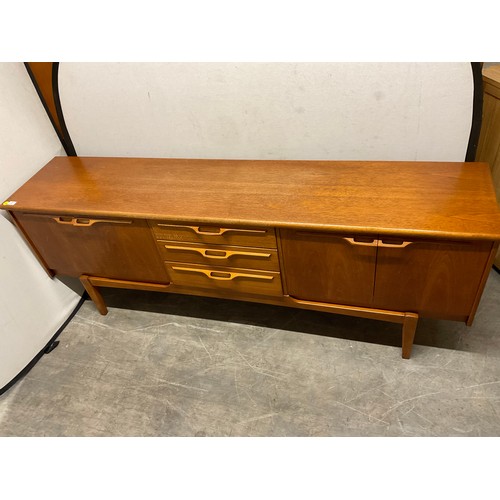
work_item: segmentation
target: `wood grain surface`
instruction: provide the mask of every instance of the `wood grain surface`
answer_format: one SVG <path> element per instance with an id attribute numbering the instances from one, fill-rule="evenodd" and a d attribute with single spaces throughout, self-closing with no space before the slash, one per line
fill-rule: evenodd
<path id="1" fill-rule="evenodd" d="M 331 231 L 353 231 L 357 233 L 378 233 L 400 235 L 419 234 L 471 239 L 500 239 L 500 217 L 488 165 L 484 163 L 410 162 L 299 161 L 167 159 L 56 157 L 8 199 L 16 205 L 2 206 L 12 211 L 115 217 L 134 217 L 198 223 L 293 227 Z"/>
<path id="2" fill-rule="evenodd" d="M 483 77 L 484 90 L 489 93 L 500 97 L 500 65 L 494 65 L 483 69 L 482 73 Z"/>
<path id="3" fill-rule="evenodd" d="M 378 246 L 377 255 L 377 267 L 373 307 L 384 309 L 390 304 L 390 309 L 398 311 L 416 311 L 420 316 L 465 321 L 473 311 L 475 296 L 480 284 L 483 273 L 491 253 L 492 243 L 483 241 L 469 242 L 457 242 L 413 240 L 410 245 L 403 247 Z"/>
<path id="4" fill-rule="evenodd" d="M 126 280 L 152 282 L 170 282 L 159 255 L 147 221 L 126 219 L 120 222 L 113 220 L 91 225 L 75 226 L 58 222 L 53 217 L 16 213 L 16 221 L 28 235 L 33 245 L 41 255 L 48 268 L 59 274 L 78 278 L 82 275 L 97 276 Z"/>
<path id="5" fill-rule="evenodd" d="M 53 79 L 53 62 L 27 62 L 26 64 L 30 69 L 37 84 L 42 97 L 47 107 L 47 111 L 51 120 L 59 135 L 62 137 L 63 133 L 59 119 L 54 98 Z"/>
<path id="6" fill-rule="evenodd" d="M 198 226 L 191 222 L 185 224 L 179 223 L 175 224 L 164 221 L 150 221 L 150 225 L 156 238 L 161 240 L 176 241 L 222 245 L 234 245 L 251 246 L 263 248 L 276 248 L 277 244 L 275 232 L 273 228 L 258 227 L 243 227 L 217 227 L 212 224 L 202 226 Z M 204 203 L 201 199 L 198 203 Z"/>
<path id="7" fill-rule="evenodd" d="M 496 65 L 483 70 L 484 95 L 483 102 L 483 115 L 481 132 L 476 157 L 477 161 L 483 161 L 489 163 L 491 170 L 493 182 L 498 201 L 500 205 L 500 65 Z M 496 267 L 500 269 L 500 251 L 495 260 Z"/>
<path id="8" fill-rule="evenodd" d="M 157 246 L 163 259 L 169 261 L 207 265 L 226 266 L 249 269 L 258 269 L 276 271 L 280 270 L 277 251 L 273 249 L 265 249 L 248 247 L 215 245 L 203 245 L 195 243 L 175 242 L 159 240 Z"/>
<path id="9" fill-rule="evenodd" d="M 327 233 L 320 233 L 300 231 L 281 230 L 281 239 L 283 258 L 282 264 L 287 280 L 287 290 L 289 295 L 297 299 L 320 302 L 372 307 L 377 247 L 377 243 L 372 244 L 374 238 L 365 238 L 365 242 L 351 243 L 350 235 L 343 237 Z"/>
<path id="10" fill-rule="evenodd" d="M 166 267 L 174 285 L 212 290 L 217 291 L 229 291 L 242 294 L 269 296 L 282 296 L 283 294 L 280 276 L 280 272 L 274 272 L 259 270 L 245 269 L 226 267 L 206 266 L 188 263 L 188 264 L 176 262 L 165 262 Z"/>

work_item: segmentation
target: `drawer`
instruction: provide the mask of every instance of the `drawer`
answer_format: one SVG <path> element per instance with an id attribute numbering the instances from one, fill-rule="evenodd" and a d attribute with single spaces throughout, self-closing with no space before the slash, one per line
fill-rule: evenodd
<path id="1" fill-rule="evenodd" d="M 165 262 L 167 270 L 173 284 L 175 285 L 221 291 L 230 291 L 241 294 L 282 296 L 282 292 L 280 273 L 267 271 L 259 271 L 247 269 L 210 266 L 204 266 L 193 264 L 186 264 L 175 262 Z"/>
<path id="2" fill-rule="evenodd" d="M 184 225 L 158 221 L 149 221 L 155 236 L 158 239 L 172 241 L 180 241 L 198 243 L 205 243 L 225 245 L 234 245 L 267 248 L 277 248 L 275 232 L 273 228 L 258 228 L 224 227 L 209 225 Z"/>
<path id="3" fill-rule="evenodd" d="M 228 266 L 240 268 L 280 271 L 277 250 L 248 247 L 215 245 L 176 242 L 161 240 L 157 242 L 163 260 L 207 265 Z"/>

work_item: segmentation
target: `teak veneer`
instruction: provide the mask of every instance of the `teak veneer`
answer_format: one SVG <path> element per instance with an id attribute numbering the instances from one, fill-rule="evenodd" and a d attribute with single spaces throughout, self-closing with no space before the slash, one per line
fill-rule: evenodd
<path id="1" fill-rule="evenodd" d="M 402 324 L 402 356 L 409 359 L 419 316 L 472 322 L 500 240 L 500 216 L 488 167 L 486 163 L 248 160 L 56 157 L 3 203 L 49 275 L 78 276 L 102 315 L 108 312 L 99 287 L 131 288 L 244 300 L 370 318 Z"/>
<path id="2" fill-rule="evenodd" d="M 500 204 L 500 65 L 496 65 L 483 68 L 483 103 L 481 132 L 478 144 L 476 158 L 477 161 L 483 161 L 489 164 L 491 169 L 493 182 L 499 204 Z M 498 252 L 494 262 L 497 269 L 500 273 L 500 252 Z"/>

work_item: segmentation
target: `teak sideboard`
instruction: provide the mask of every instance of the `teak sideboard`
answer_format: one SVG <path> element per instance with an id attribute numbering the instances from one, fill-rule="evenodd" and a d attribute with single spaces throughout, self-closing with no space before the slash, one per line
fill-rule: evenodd
<path id="1" fill-rule="evenodd" d="M 402 356 L 409 359 L 419 316 L 461 321 L 471 325 L 500 241 L 500 215 L 487 163 L 170 159 L 82 157 L 56 157 L 3 203 L 49 275 L 65 275 L 79 278 L 101 314 L 108 312 L 99 288 L 110 287 L 159 291 L 252 301 L 376 319 L 402 324 Z"/>

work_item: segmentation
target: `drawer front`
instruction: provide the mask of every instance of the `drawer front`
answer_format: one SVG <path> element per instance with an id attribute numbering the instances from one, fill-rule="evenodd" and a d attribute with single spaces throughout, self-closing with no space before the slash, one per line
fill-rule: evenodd
<path id="1" fill-rule="evenodd" d="M 198 244 L 167 241 L 161 240 L 157 242 L 163 260 L 187 263 L 192 263 L 213 266 L 225 266 L 250 269 L 259 269 L 275 271 L 280 271 L 277 250 L 247 247 Z"/>
<path id="2" fill-rule="evenodd" d="M 273 228 L 253 228 L 231 227 L 224 227 L 208 225 L 190 225 L 172 224 L 168 222 L 154 221 L 149 222 L 157 239 L 172 241 L 229 245 L 247 246 L 265 248 L 277 248 L 275 232 Z"/>
<path id="3" fill-rule="evenodd" d="M 282 291 L 280 273 L 267 271 L 259 271 L 237 268 L 209 266 L 204 266 L 193 264 L 186 264 L 175 262 L 165 262 L 167 270 L 173 284 L 175 285 L 221 291 L 231 291 L 235 293 L 270 296 L 282 296 Z"/>

